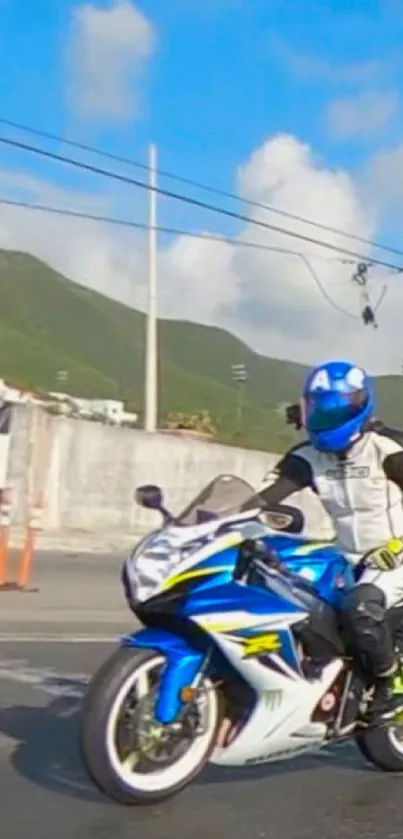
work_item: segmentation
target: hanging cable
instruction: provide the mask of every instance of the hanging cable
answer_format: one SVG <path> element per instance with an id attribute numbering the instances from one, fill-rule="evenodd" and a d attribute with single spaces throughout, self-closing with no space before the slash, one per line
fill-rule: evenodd
<path id="1" fill-rule="evenodd" d="M 365 255 L 325 241 L 321 241 L 298 232 L 289 230 L 224 208 L 215 206 L 191 197 L 179 194 L 156 186 L 153 190 L 159 195 L 179 201 L 195 207 L 209 211 L 273 232 L 285 235 L 297 240 L 316 245 L 334 252 L 346 255 L 361 261 L 366 259 Z M 73 158 L 47 151 L 38 147 L 0 136 L 0 143 L 29 152 L 54 161 L 70 165 L 76 168 L 109 178 L 148 191 L 151 187 L 146 183 L 130 177 L 79 161 Z M 401 272 L 403 267 L 380 259 L 371 257 L 371 263 Z"/>
<path id="2" fill-rule="evenodd" d="M 399 249 L 319 222 L 299 215 L 275 206 L 240 196 L 230 191 L 225 190 L 176 174 L 167 171 L 159 168 L 159 175 L 195 188 L 203 190 L 209 193 L 241 202 L 246 205 L 267 211 L 285 218 L 309 225 L 327 232 L 342 236 L 349 239 L 403 258 L 403 251 Z M 144 163 L 86 144 L 43 130 L 0 117 L 0 124 L 74 148 L 144 171 L 148 171 L 148 165 Z"/>
<path id="3" fill-rule="evenodd" d="M 237 246 L 288 255 L 299 258 L 305 265 L 320 292 L 327 302 L 337 311 L 350 318 L 360 320 L 359 317 L 346 310 L 334 301 L 328 293 L 306 255 L 294 250 L 252 242 L 248 240 L 240 240 L 222 236 L 200 233 L 182 229 L 160 226 L 156 226 L 155 231 L 170 235 L 184 236 L 196 239 L 225 243 Z M 36 211 L 63 216 L 103 223 L 146 231 L 150 228 L 147 224 L 124 219 L 118 219 L 113 217 L 96 215 L 85 212 L 78 211 L 4 198 L 0 198 L 0 205 Z"/>

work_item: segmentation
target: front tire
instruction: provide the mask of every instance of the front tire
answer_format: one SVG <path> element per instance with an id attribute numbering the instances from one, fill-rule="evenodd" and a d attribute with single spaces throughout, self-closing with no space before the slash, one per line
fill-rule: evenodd
<path id="1" fill-rule="evenodd" d="M 134 696 L 132 716 L 134 722 L 130 736 L 134 735 L 137 743 L 143 729 L 140 724 L 142 707 L 146 709 L 143 716 L 151 728 L 158 728 L 165 737 L 170 727 L 159 727 L 156 722 L 152 723 L 152 699 L 164 662 L 163 656 L 152 650 L 136 650 L 132 648 L 119 648 L 104 664 L 90 682 L 83 704 L 80 729 L 80 748 L 84 764 L 90 777 L 99 789 L 118 802 L 126 805 L 155 803 L 166 799 L 178 793 L 198 775 L 208 760 L 214 748 L 221 715 L 218 696 L 214 687 L 207 679 L 203 684 L 203 730 L 194 736 L 185 752 L 172 762 L 161 766 L 145 759 L 146 771 L 139 771 L 144 756 L 133 748 L 125 756 L 119 744 L 119 733 L 126 702 Z"/>
<path id="2" fill-rule="evenodd" d="M 357 739 L 357 745 L 363 756 L 375 766 L 385 772 L 403 773 L 403 725 L 401 724 L 394 727 L 375 728 L 363 732 Z"/>

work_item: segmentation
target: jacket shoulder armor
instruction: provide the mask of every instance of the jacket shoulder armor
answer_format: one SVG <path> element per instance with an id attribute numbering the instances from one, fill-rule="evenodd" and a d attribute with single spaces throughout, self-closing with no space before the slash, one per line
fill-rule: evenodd
<path id="1" fill-rule="evenodd" d="M 386 446 L 388 454 L 403 448 L 403 430 L 390 427 L 380 421 L 375 421 L 369 428 L 374 434 L 382 438 L 382 442 L 386 445 L 386 441 L 390 441 L 393 446 Z"/>
<path id="2" fill-rule="evenodd" d="M 297 444 L 291 448 L 287 452 L 287 456 L 299 456 L 304 457 L 304 454 L 308 454 L 310 449 L 312 448 L 311 444 L 307 440 Z"/>

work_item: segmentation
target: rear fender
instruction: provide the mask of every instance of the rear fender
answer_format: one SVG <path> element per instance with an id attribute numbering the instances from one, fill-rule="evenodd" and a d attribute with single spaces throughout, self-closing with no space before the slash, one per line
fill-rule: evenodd
<path id="1" fill-rule="evenodd" d="M 122 646 L 152 649 L 164 656 L 166 664 L 162 674 L 154 713 L 156 720 L 162 724 L 170 724 L 176 720 L 184 705 L 181 695 L 181 691 L 184 687 L 192 684 L 201 667 L 205 657 L 203 653 L 198 652 L 191 647 L 186 641 L 170 632 L 163 630 L 146 628 L 122 639 Z"/>

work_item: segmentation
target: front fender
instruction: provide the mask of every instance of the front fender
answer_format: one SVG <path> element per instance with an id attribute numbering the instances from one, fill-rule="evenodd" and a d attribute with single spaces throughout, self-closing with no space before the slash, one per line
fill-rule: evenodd
<path id="1" fill-rule="evenodd" d="M 175 721 L 184 705 L 181 695 L 182 689 L 186 686 L 191 685 L 200 669 L 204 659 L 204 654 L 196 651 L 184 640 L 170 632 L 163 630 L 146 628 L 139 631 L 122 639 L 122 646 L 156 650 L 164 656 L 166 664 L 161 677 L 155 709 L 155 718 L 162 724 L 168 724 Z"/>

